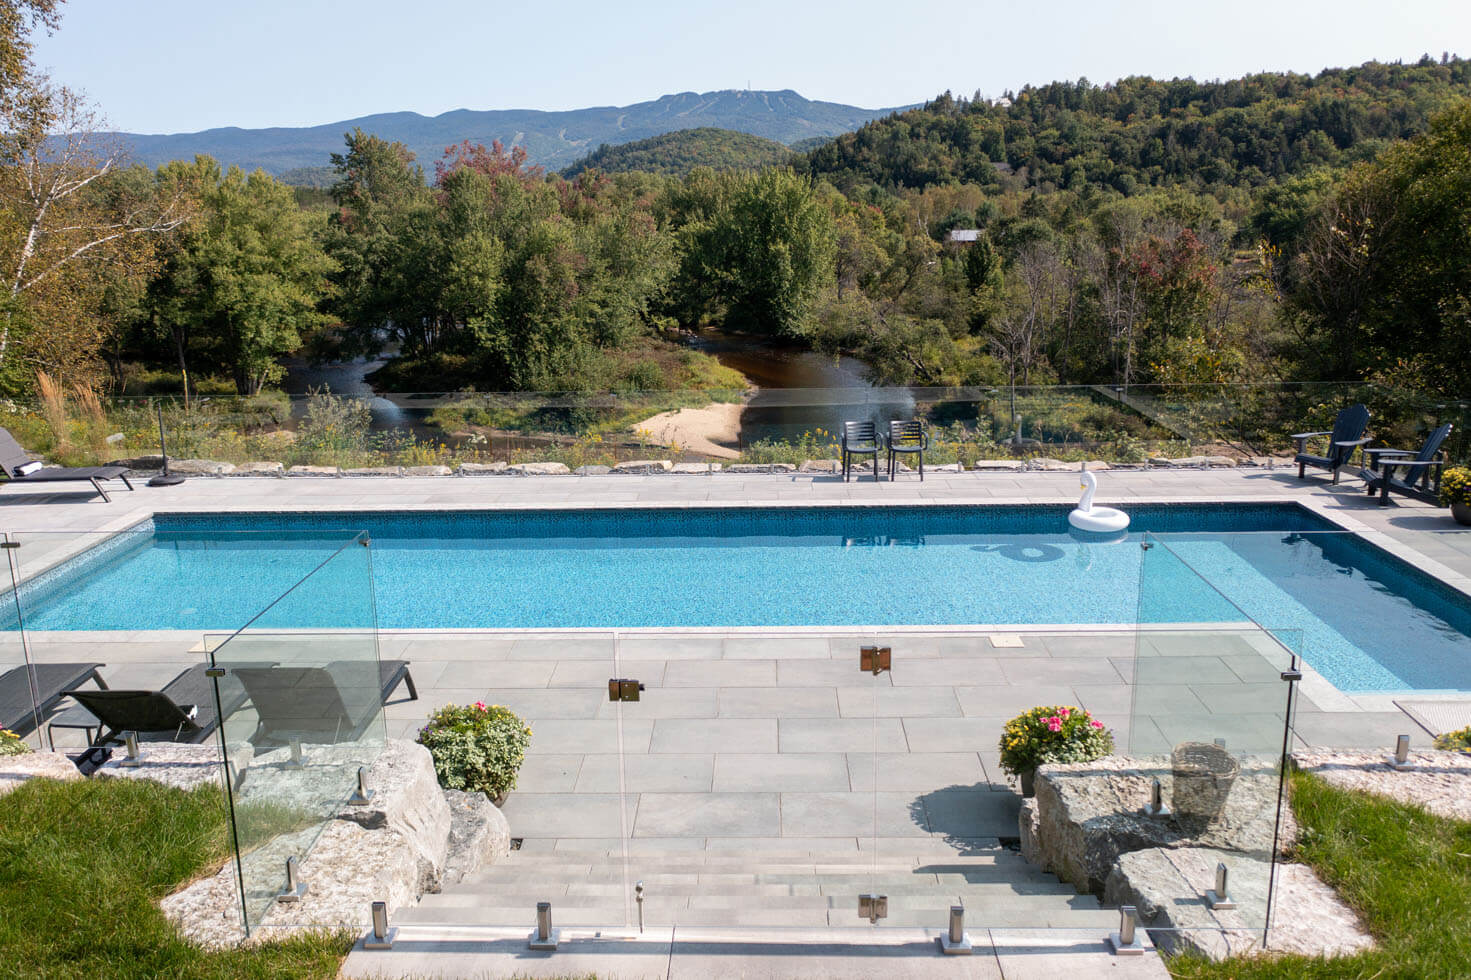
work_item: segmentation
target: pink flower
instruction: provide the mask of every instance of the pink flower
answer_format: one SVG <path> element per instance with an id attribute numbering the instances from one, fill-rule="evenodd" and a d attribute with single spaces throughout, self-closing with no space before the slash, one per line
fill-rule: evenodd
<path id="1" fill-rule="evenodd" d="M 1068 708 L 1062 708 L 1060 713 L 1062 718 L 1065 718 L 1069 717 L 1070 711 Z"/>
<path id="2" fill-rule="evenodd" d="M 476 701 L 474 707 L 481 711 L 486 711 L 486 706 L 484 702 Z"/>
<path id="3" fill-rule="evenodd" d="M 1060 718 L 1054 715 L 1047 718 L 1046 723 L 1050 726 L 1056 725 L 1060 724 Z"/>
<path id="4" fill-rule="evenodd" d="M 1059 732 L 1061 729 L 1061 723 L 1055 718 L 1049 722 L 1048 727 L 1052 732 Z"/>
<path id="5" fill-rule="evenodd" d="M 1096 729 L 1101 729 L 1105 726 L 1101 722 L 1094 720 L 1090 722 L 1091 726 Z"/>

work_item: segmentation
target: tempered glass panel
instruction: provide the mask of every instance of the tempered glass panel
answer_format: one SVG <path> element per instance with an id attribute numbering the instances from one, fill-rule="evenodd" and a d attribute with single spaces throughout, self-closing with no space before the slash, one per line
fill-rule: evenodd
<path id="1" fill-rule="evenodd" d="M 24 741 L 34 750 L 42 747 L 41 732 L 42 717 L 38 709 L 34 679 L 25 668 L 29 665 L 20 615 L 20 606 L 15 586 L 18 575 L 18 565 L 13 545 L 13 536 L 7 534 L 0 538 L 6 546 L 0 574 L 0 584 L 6 589 L 0 611 L 0 728 Z"/>
<path id="2" fill-rule="evenodd" d="M 1135 653 L 1129 752 L 1138 769 L 1119 777 L 1115 788 L 1142 838 L 1158 846 L 1141 849 L 1121 859 L 1131 886 L 1113 897 L 1142 907 L 1168 910 L 1146 925 L 1152 928 L 1261 931 L 1267 929 L 1273 859 L 1281 797 L 1282 762 L 1294 688 L 1287 671 L 1297 664 L 1289 646 L 1301 646 L 1301 637 L 1290 631 L 1269 632 L 1254 623 L 1158 540 L 1146 534 L 1140 585 L 1140 622 Z M 1195 618 L 1172 624 L 1160 611 L 1174 608 Z M 1226 901 L 1213 894 L 1224 866 Z"/>
<path id="3" fill-rule="evenodd" d="M 321 834 L 349 832 L 331 820 L 358 787 L 358 770 L 370 767 L 383 750 L 385 737 L 383 702 L 407 695 L 406 664 L 379 660 L 371 576 L 371 553 L 365 535 L 342 541 L 305 577 L 235 634 L 205 636 L 212 666 L 225 672 L 214 681 L 223 721 L 220 740 L 228 760 L 233 821 L 247 925 L 252 929 L 271 925 L 280 894 L 288 891 L 287 858 L 296 858 L 300 880 L 308 884 L 314 872 L 313 849 L 344 845 L 342 841 L 321 842 Z M 313 621 L 316 609 L 331 609 L 335 627 L 317 630 L 293 626 Z M 291 912 L 294 920 L 311 922 L 317 904 L 304 895 Z M 323 909 L 321 922 L 340 921 L 342 911 Z"/>
<path id="4" fill-rule="evenodd" d="M 141 742 L 179 741 L 206 745 L 207 753 L 214 719 L 198 629 L 178 615 L 178 603 L 161 603 L 160 596 L 181 594 L 189 573 L 164 561 L 155 563 L 157 542 L 147 525 L 114 533 L 12 532 L 10 556 L 19 584 L 6 599 L 8 617 L 24 627 L 24 645 L 36 669 L 41 721 L 38 742 L 74 754 L 103 739 L 116 743 L 119 731 L 138 728 Z M 92 706 L 111 713 L 105 720 L 63 693 L 68 690 L 90 691 L 105 687 L 117 692 L 107 704 Z M 121 572 L 132 563 L 147 573 Z M 139 610 L 147 610 L 147 621 L 135 618 Z M 221 625 L 239 626 L 244 616 Z"/>

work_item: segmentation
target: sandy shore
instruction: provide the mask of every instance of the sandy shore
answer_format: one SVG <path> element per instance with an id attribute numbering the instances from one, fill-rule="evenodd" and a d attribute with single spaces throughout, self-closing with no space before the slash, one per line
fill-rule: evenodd
<path id="1" fill-rule="evenodd" d="M 664 446 L 724 459 L 739 459 L 739 443 L 740 415 L 744 407 L 744 403 L 715 403 L 703 408 L 687 408 L 658 414 L 631 427 L 632 433 L 646 432 L 648 441 Z"/>

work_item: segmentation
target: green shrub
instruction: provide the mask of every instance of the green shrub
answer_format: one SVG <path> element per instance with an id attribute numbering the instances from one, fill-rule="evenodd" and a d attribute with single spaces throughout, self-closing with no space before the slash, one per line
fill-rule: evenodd
<path id="1" fill-rule="evenodd" d="M 0 757 L 24 754 L 31 752 L 29 745 L 16 734 L 8 729 L 0 729 Z"/>
<path id="2" fill-rule="evenodd" d="M 1016 775 L 1046 763 L 1068 763 L 1092 761 L 1111 754 L 1114 747 L 1112 735 L 1102 723 L 1094 720 L 1089 712 L 1074 706 L 1038 706 L 1016 717 L 1005 725 L 999 744 L 1001 765 L 1009 774 Z"/>
<path id="3" fill-rule="evenodd" d="M 444 788 L 482 792 L 497 802 L 514 787 L 532 732 L 521 717 L 504 707 L 477 702 L 468 706 L 446 705 L 430 715 L 428 724 L 420 730 L 418 742 L 431 751 L 438 780 Z"/>

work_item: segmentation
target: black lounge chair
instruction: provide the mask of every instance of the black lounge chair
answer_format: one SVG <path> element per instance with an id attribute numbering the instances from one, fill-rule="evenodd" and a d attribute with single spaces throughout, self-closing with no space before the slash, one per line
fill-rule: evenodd
<path id="1" fill-rule="evenodd" d="M 255 710 L 259 725 L 249 741 L 259 748 L 294 743 L 332 744 L 356 741 L 367 731 L 395 688 L 405 682 L 413 700 L 418 698 L 406 661 L 379 661 L 376 682 L 367 681 L 366 662 L 336 661 L 321 667 L 240 667 L 230 672 L 241 681 Z"/>
<path id="2" fill-rule="evenodd" d="M 181 672 L 160 690 L 72 690 L 64 692 L 78 703 L 52 720 L 52 727 L 97 728 L 97 735 L 89 740 L 89 746 L 96 747 L 122 742 L 122 732 L 135 731 L 141 741 L 165 741 L 198 744 L 208 739 L 219 726 L 214 686 L 207 674 L 208 665 L 199 663 Z M 247 699 L 244 689 L 229 670 L 219 681 L 219 697 L 226 717 L 239 709 Z"/>
<path id="3" fill-rule="evenodd" d="M 1383 448 L 1364 450 L 1368 462 L 1359 474 L 1366 482 L 1369 496 L 1379 491 L 1381 507 L 1388 504 L 1391 490 L 1422 501 L 1432 503 L 1438 502 L 1441 470 L 1445 463 L 1443 458 L 1436 458 L 1453 428 L 1452 423 L 1445 423 L 1431 432 L 1418 452 Z M 1402 470 L 1403 475 L 1395 475 Z"/>
<path id="4" fill-rule="evenodd" d="M 918 420 L 890 420 L 887 442 L 888 464 L 888 473 L 890 481 L 894 481 L 896 456 L 900 454 L 912 454 L 917 456 L 919 478 L 923 483 L 924 475 L 924 454 L 928 447 L 928 436 L 922 422 Z"/>
<path id="5" fill-rule="evenodd" d="M 1363 436 L 1370 418 L 1369 410 L 1361 403 L 1339 411 L 1331 432 L 1312 432 L 1295 434 L 1290 437 L 1297 443 L 1297 452 L 1293 460 L 1299 464 L 1299 479 L 1305 478 L 1305 467 L 1309 465 L 1332 471 L 1332 483 L 1336 485 L 1339 481 L 1340 470 L 1349 464 L 1354 450 L 1371 440 Z M 1308 451 L 1307 444 L 1311 438 L 1329 436 L 1326 455 L 1318 455 Z"/>
<path id="6" fill-rule="evenodd" d="M 36 714 L 46 715 L 73 689 L 91 680 L 103 691 L 108 687 L 98 672 L 102 663 L 44 663 L 16 667 L 0 675 L 0 727 L 23 736 L 36 729 Z"/>
<path id="7" fill-rule="evenodd" d="M 873 469 L 875 482 L 879 481 L 879 454 L 883 451 L 876 425 L 871 421 L 859 421 L 857 422 L 844 422 L 841 438 L 841 465 L 845 483 L 849 478 L 853 469 L 853 461 L 855 457 L 871 456 L 873 460 Z"/>
<path id="8" fill-rule="evenodd" d="M 28 484 L 74 482 L 88 482 L 106 503 L 111 500 L 102 484 L 103 480 L 120 479 L 130 491 L 135 489 L 127 477 L 128 467 L 115 465 L 92 467 L 44 467 L 37 469 L 29 469 L 28 465 L 33 462 L 25 451 L 7 430 L 0 428 L 0 468 L 11 483 Z"/>

